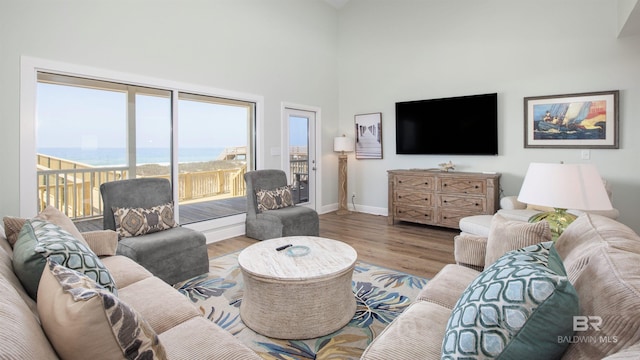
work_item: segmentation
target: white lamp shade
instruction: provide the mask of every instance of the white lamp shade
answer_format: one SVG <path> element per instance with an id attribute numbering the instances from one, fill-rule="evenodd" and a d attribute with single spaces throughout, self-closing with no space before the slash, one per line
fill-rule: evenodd
<path id="1" fill-rule="evenodd" d="M 337 152 L 350 152 L 354 151 L 354 140 L 351 138 L 345 136 L 341 136 L 339 137 L 335 137 L 334 140 L 334 151 Z"/>
<path id="2" fill-rule="evenodd" d="M 611 210 L 612 206 L 601 178 L 595 166 L 590 164 L 565 164 L 531 163 L 527 172 L 518 197 L 518 201 L 530 204 L 565 209 L 588 210 Z"/>

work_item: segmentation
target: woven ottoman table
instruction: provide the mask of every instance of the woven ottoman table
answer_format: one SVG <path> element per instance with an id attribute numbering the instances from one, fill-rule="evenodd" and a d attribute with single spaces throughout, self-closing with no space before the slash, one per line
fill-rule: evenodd
<path id="1" fill-rule="evenodd" d="M 266 240 L 247 247 L 239 254 L 238 259 L 244 282 L 244 293 L 239 313 L 245 325 L 258 333 L 272 338 L 287 339 L 304 339 L 315 338 L 329 334 L 343 327 L 352 319 L 356 309 L 356 303 L 351 284 L 353 271 L 357 257 L 356 251 L 350 246 L 340 241 L 318 237 L 302 236 L 295 236 Z"/>

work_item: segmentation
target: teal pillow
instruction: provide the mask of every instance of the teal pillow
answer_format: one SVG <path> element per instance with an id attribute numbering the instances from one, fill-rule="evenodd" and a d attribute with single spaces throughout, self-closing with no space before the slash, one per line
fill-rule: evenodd
<path id="1" fill-rule="evenodd" d="M 85 245 L 68 232 L 56 225 L 47 221 L 36 219 L 26 221 L 19 234 L 14 248 L 13 261 L 14 271 L 27 292 L 32 298 L 36 300 L 39 281 L 46 262 L 46 258 L 50 258 L 58 264 L 85 274 L 97 283 L 117 296 L 115 282 L 108 270 L 96 255 Z"/>
<path id="2" fill-rule="evenodd" d="M 506 253 L 486 269 L 467 287 L 456 304 L 448 321 L 442 348 L 442 359 L 559 359 L 570 343 L 557 340 L 560 336 L 573 336 L 573 317 L 579 314 L 578 296 L 575 289 L 569 281 L 561 259 L 550 241 Z"/>

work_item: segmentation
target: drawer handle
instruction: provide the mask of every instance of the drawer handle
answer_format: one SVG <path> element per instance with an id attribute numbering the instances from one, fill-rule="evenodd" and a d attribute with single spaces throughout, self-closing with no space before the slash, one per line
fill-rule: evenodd
<path id="1" fill-rule="evenodd" d="M 402 180 L 398 180 L 398 183 L 402 183 Z"/>
<path id="2" fill-rule="evenodd" d="M 442 202 L 447 203 L 447 200 L 445 200 Z"/>
<path id="3" fill-rule="evenodd" d="M 477 203 L 473 204 L 476 206 L 479 206 L 479 204 Z"/>
<path id="4" fill-rule="evenodd" d="M 476 185 L 475 188 L 478 189 L 479 187 L 480 186 Z"/>
<path id="5" fill-rule="evenodd" d="M 426 201 L 430 200 L 428 198 L 424 198 L 425 202 Z"/>
<path id="6" fill-rule="evenodd" d="M 403 197 L 399 195 L 398 198 L 401 199 Z"/>
<path id="7" fill-rule="evenodd" d="M 427 182 L 423 183 L 426 185 L 429 185 L 429 183 Z"/>

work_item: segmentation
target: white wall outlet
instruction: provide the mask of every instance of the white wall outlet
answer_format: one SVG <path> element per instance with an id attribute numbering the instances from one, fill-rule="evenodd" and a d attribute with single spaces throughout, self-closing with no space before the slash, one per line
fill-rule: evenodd
<path id="1" fill-rule="evenodd" d="M 590 150 L 582 150 L 581 153 L 581 159 L 584 160 L 589 160 L 590 158 Z"/>

